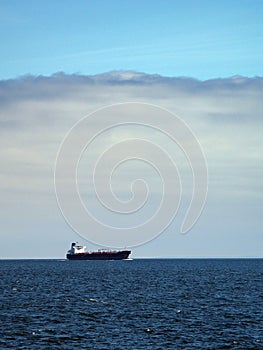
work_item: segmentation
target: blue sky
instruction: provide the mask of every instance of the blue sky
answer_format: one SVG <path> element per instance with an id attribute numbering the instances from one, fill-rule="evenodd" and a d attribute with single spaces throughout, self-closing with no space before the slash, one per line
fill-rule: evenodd
<path id="1" fill-rule="evenodd" d="M 168 76 L 189 76 L 202 79 L 240 75 L 249 76 L 262 75 L 263 33 L 262 17 L 263 13 L 263 4 L 261 0 L 245 1 L 146 1 L 48 1 L 44 2 L 28 1 L 2 1 L 0 3 L 0 28 L 1 54 L 0 77 L 4 79 L 11 78 L 26 74 L 49 75 L 59 71 L 69 73 L 94 74 L 114 70 L 132 70 Z"/>
<path id="2" fill-rule="evenodd" d="M 0 1 L 0 36 L 1 44 L 0 67 L 0 240 L 5 243 L 0 246 L 0 258 L 62 258 L 71 241 L 82 240 L 65 222 L 56 203 L 53 174 L 57 152 L 65 135 L 79 119 L 99 108 L 116 103 L 133 102 L 153 103 L 178 115 L 194 132 L 204 151 L 208 163 L 209 190 L 204 212 L 189 234 L 179 235 L 180 227 L 190 200 L 191 184 L 184 157 L 165 140 L 158 136 L 182 170 L 184 191 L 178 217 L 159 238 L 134 250 L 133 257 L 262 257 L 263 246 L 262 225 L 263 195 L 263 145 L 262 141 L 263 127 L 263 4 L 262 0 L 242 1 L 78 1 Z M 124 181 L 116 182 L 122 198 L 127 198 L 126 181 L 124 170 Z M 131 136 L 126 129 L 108 136 L 110 140 Z M 90 152 L 93 160 L 106 139 Z M 107 216 L 94 204 L 93 209 L 99 217 Z M 148 130 L 145 135 L 154 141 L 154 135 Z M 89 167 L 84 163 L 84 178 Z M 88 244 L 91 249 L 98 249 L 97 245 Z M 152 179 L 153 187 L 159 182 Z M 136 165 L 133 170 L 141 170 Z M 137 135 L 142 135 L 143 129 Z"/>

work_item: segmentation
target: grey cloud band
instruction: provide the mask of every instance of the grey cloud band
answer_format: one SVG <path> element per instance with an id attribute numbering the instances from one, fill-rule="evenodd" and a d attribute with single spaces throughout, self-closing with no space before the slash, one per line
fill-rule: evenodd
<path id="1" fill-rule="evenodd" d="M 176 163 L 170 153 L 158 143 L 147 139 L 147 135 L 153 130 L 163 135 L 180 147 L 191 167 L 193 180 L 192 197 L 181 227 L 181 233 L 189 232 L 201 214 L 205 203 L 207 192 L 207 166 L 204 154 L 197 139 L 189 127 L 179 118 L 167 110 L 154 105 L 143 103 L 121 103 L 100 109 L 78 121 L 66 135 L 59 149 L 55 166 L 54 181 L 57 201 L 64 218 L 74 231 L 87 240 L 105 247 L 133 247 L 146 243 L 159 235 L 167 228 L 174 218 L 180 205 L 181 195 L 181 179 Z M 120 140 L 114 140 L 108 145 L 103 144 L 95 163 L 87 165 L 93 167 L 91 183 L 99 203 L 108 211 L 122 215 L 133 215 L 149 204 L 150 197 L 147 182 L 143 175 L 133 180 L 130 185 L 131 197 L 127 200 L 122 200 L 116 196 L 111 185 L 112 177 L 117 168 L 132 160 L 142 161 L 155 170 L 162 182 L 160 202 L 152 216 L 135 225 L 130 224 L 126 227 L 119 227 L 105 222 L 92 213 L 86 205 L 79 190 L 78 181 L 78 170 L 83 154 L 87 152 L 93 141 L 101 137 L 105 133 L 122 126 L 130 127 L 141 126 L 148 131 L 144 137 L 134 137 L 134 133 L 127 134 Z"/>

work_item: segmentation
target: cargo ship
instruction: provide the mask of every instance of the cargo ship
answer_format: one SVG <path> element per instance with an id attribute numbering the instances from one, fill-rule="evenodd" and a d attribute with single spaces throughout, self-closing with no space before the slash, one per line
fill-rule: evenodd
<path id="1" fill-rule="evenodd" d="M 69 260 L 121 260 L 128 259 L 128 258 L 132 251 L 128 250 L 113 251 L 111 250 L 101 250 L 89 252 L 86 252 L 86 247 L 82 245 L 80 245 L 76 242 L 71 243 L 71 248 L 67 253 L 66 258 Z"/>

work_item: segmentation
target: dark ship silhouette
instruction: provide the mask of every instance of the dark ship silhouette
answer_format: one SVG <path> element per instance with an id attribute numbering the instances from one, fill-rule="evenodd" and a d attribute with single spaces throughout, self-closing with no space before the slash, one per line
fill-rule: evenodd
<path id="1" fill-rule="evenodd" d="M 66 258 L 69 260 L 121 260 L 128 259 L 128 258 L 132 251 L 128 250 L 113 251 L 111 250 L 100 250 L 92 252 L 87 252 L 85 251 L 86 247 L 78 244 L 77 242 L 73 242 L 71 245 L 71 249 L 67 252 Z"/>

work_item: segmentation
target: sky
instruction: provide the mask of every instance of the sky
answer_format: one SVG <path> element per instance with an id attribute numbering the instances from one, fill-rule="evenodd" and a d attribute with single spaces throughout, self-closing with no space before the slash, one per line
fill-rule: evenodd
<path id="1" fill-rule="evenodd" d="M 215 257 L 262 257 L 263 239 L 262 228 L 263 188 L 263 143 L 262 138 L 263 124 L 262 19 L 263 1 L 223 1 L 219 3 L 208 1 L 139 1 L 79 1 L 77 7 L 74 1 L 49 1 L 38 3 L 34 1 L 0 1 L 0 33 L 1 45 L 0 68 L 0 186 L 1 190 L 0 205 L 0 258 L 64 258 L 71 241 L 78 241 L 86 244 L 90 249 L 99 249 L 94 235 L 90 242 L 74 232 L 61 213 L 57 201 L 54 185 L 54 175 L 58 153 L 63 139 L 82 118 L 99 109 L 116 104 L 134 102 L 157 106 L 172 113 L 188 126 L 202 148 L 208 170 L 208 193 L 203 211 L 196 223 L 187 234 L 181 234 L 180 229 L 190 203 L 193 190 L 192 170 L 182 149 L 168 138 L 163 130 L 175 130 L 176 122 L 167 123 L 161 113 L 152 114 L 150 121 L 159 125 L 159 131 L 140 125 L 125 125 L 105 131 L 85 149 L 79 163 L 78 183 L 81 197 L 93 215 L 111 225 L 130 225 L 151 217 L 162 197 L 162 188 L 157 169 L 166 169 L 163 157 L 159 156 L 157 168 L 152 168 L 145 162 L 126 163 L 119 167 L 112 177 L 112 189 L 123 203 L 131 198 L 131 184 L 134 179 L 145 177 L 149 186 L 149 197 L 145 206 L 133 216 L 121 215 L 113 217 L 97 199 L 93 187 L 92 166 L 109 146 L 133 138 L 148 139 L 153 145 L 162 147 L 176 165 L 180 174 L 182 197 L 177 216 L 161 235 L 132 249 L 132 257 L 176 257 L 180 258 Z M 92 135 L 108 123 L 114 123 L 116 116 L 110 108 L 101 120 L 98 113 L 87 119 L 87 128 L 82 131 Z M 99 176 L 98 187 L 107 202 L 110 197 L 104 193 L 103 182 Z M 109 164 L 118 158 L 114 152 L 110 157 Z M 171 185 L 170 198 L 172 204 L 174 190 Z M 66 197 L 68 179 L 64 177 Z M 66 159 L 71 159 L 74 147 Z"/>
<path id="2" fill-rule="evenodd" d="M 238 74 L 248 76 L 262 75 L 263 28 L 262 24 L 263 4 L 261 0 L 201 1 L 188 0 L 184 1 L 86 1 L 54 1 L 38 2 L 29 0 L 22 2 L 18 0 L 0 0 L 0 26 L 1 54 L 0 77 L 4 79 L 12 78 L 26 74 L 41 75 L 49 75 L 59 71 L 70 73 L 95 74 L 115 70 L 131 70 L 168 76 L 187 76 L 203 79 L 232 76 Z"/>

